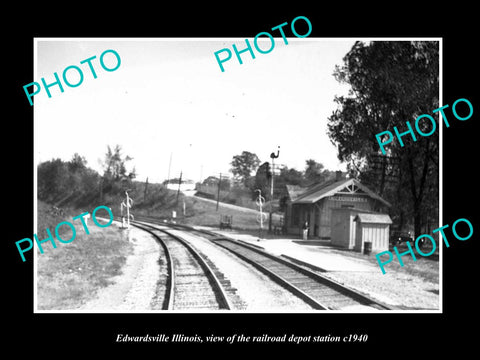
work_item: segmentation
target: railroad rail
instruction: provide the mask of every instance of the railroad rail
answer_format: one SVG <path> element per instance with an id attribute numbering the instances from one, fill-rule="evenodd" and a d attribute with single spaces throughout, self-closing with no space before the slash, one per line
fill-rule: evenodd
<path id="1" fill-rule="evenodd" d="M 217 245 L 229 251 L 238 257 L 252 265 L 298 297 L 302 299 L 314 308 L 320 310 L 340 310 L 351 307 L 361 306 L 378 310 L 392 310 L 392 308 L 353 289 L 349 288 L 305 267 L 269 253 L 253 245 L 207 230 L 193 228 L 185 225 L 166 223 L 162 224 L 171 228 L 192 233 L 196 233 Z M 149 222 L 155 221 L 149 218 Z"/>
<path id="2" fill-rule="evenodd" d="M 146 223 L 135 221 L 131 221 L 131 225 L 148 232 L 159 242 L 164 251 L 168 270 L 162 310 L 228 310 L 232 309 L 232 305 L 220 281 L 211 268 L 198 252 L 181 237 L 170 233 L 168 231 Z"/>

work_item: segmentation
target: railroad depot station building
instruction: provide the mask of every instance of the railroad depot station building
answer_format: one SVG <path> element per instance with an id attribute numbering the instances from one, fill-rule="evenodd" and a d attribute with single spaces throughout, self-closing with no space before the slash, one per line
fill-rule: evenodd
<path id="1" fill-rule="evenodd" d="M 284 219 L 284 231 L 293 235 L 301 235 L 304 224 L 308 221 L 308 239 L 330 239 L 332 245 L 363 252 L 366 241 L 373 251 L 381 251 L 388 250 L 389 240 L 389 229 L 392 222 L 386 211 L 392 205 L 354 178 L 346 179 L 339 179 L 338 175 L 337 179 L 314 185 L 308 188 L 303 188 L 296 186 L 287 185 L 288 198 L 286 202 L 286 207 Z"/>

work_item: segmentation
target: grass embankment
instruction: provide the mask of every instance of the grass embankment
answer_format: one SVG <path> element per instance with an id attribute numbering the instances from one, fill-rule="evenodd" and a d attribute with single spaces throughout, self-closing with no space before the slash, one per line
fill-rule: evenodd
<path id="1" fill-rule="evenodd" d="M 50 242 L 44 242 L 43 247 L 44 251 L 43 255 L 34 245 L 37 252 L 37 309 L 42 310 L 65 310 L 77 308 L 90 298 L 99 289 L 111 283 L 111 278 L 121 273 L 121 268 L 125 263 L 127 255 L 132 252 L 133 246 L 128 240 L 125 233 L 114 224 L 104 228 L 97 227 L 90 218 L 88 222 L 89 235 L 86 234 L 80 220 L 73 221 L 76 229 L 76 238 L 70 243 L 65 244 L 56 240 L 57 248 L 53 248 Z M 72 217 L 77 216 L 81 212 L 69 212 L 64 215 L 56 215 L 51 212 L 51 205 L 38 201 L 38 232 L 39 240 L 45 239 L 47 235 L 44 229 L 49 228 L 53 236 L 56 225 L 62 221 L 72 221 Z M 61 226 L 64 232 L 59 235 L 66 240 L 71 238 L 72 232 L 67 226 Z"/>

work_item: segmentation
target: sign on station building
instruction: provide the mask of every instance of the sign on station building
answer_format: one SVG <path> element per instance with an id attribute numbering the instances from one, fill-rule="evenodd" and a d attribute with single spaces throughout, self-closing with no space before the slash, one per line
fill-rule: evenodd
<path id="1" fill-rule="evenodd" d="M 287 186 L 288 198 L 286 204 L 285 217 L 285 229 L 288 234 L 300 235 L 305 222 L 308 222 L 308 238 L 325 239 L 332 239 L 332 209 L 353 209 L 359 212 L 367 212 L 384 213 L 392 205 L 361 183 L 356 179 L 352 178 L 350 179 L 337 179 L 314 185 L 308 188 L 300 188 L 296 186 Z"/>

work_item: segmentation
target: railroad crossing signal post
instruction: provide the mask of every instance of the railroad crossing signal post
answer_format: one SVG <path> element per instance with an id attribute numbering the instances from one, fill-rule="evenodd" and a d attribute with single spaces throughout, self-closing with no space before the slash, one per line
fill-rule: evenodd
<path id="1" fill-rule="evenodd" d="M 121 204 L 122 227 L 122 228 L 126 228 L 129 229 L 130 225 L 130 219 L 131 217 L 133 221 L 133 216 L 130 212 L 130 208 L 133 204 L 133 199 L 129 197 L 128 193 L 129 189 L 125 191 L 126 196 L 126 200 L 124 200 Z M 123 209 L 126 208 L 126 220 L 125 222 L 125 217 L 123 214 Z"/>
<path id="2" fill-rule="evenodd" d="M 257 221 L 260 223 L 259 236 L 261 239 L 263 236 L 263 224 L 266 219 L 266 215 L 262 210 L 263 204 L 265 203 L 265 199 L 262 195 L 261 197 L 261 191 L 262 190 L 258 189 L 254 191 L 258 191 L 259 193 L 257 198 L 256 203 L 259 207 L 259 214 L 257 217 Z"/>
<path id="3" fill-rule="evenodd" d="M 278 158 L 279 154 L 280 146 L 278 146 L 277 152 L 276 156 L 273 152 L 270 155 L 271 160 L 272 158 L 271 177 L 270 196 L 269 217 L 269 231 L 271 234 L 272 230 L 272 222 L 273 204 L 274 184 L 274 174 L 275 170 L 274 165 L 274 159 Z"/>

